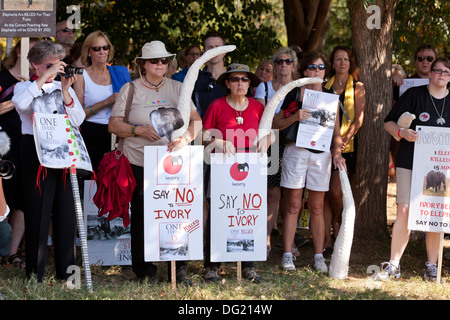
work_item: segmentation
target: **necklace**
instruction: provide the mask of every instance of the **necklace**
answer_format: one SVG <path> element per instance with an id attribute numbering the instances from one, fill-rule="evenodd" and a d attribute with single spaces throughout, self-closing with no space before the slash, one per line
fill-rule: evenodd
<path id="1" fill-rule="evenodd" d="M 157 93 L 158 91 L 159 93 L 159 87 L 164 81 L 164 77 L 158 84 L 154 84 L 151 82 L 144 76 L 145 81 L 152 86 L 155 87 Z"/>
<path id="2" fill-rule="evenodd" d="M 444 96 L 443 104 L 442 107 L 441 114 L 439 114 L 438 110 L 435 104 L 432 96 L 430 92 L 429 91 L 430 98 L 437 114 L 439 117 L 436 122 L 436 123 L 440 125 L 444 125 L 446 122 L 444 118 L 443 117 L 443 113 L 445 105 L 445 102 L 446 96 Z"/>
<path id="3" fill-rule="evenodd" d="M 237 124 L 242 125 L 244 122 L 244 118 L 242 117 L 242 113 L 246 108 L 248 104 L 248 99 L 247 102 L 246 100 L 247 104 L 243 110 L 238 111 L 234 104 L 235 103 L 232 103 L 230 99 L 229 100 L 227 96 L 227 101 L 230 106 L 235 110 L 237 116 L 236 117 Z"/>

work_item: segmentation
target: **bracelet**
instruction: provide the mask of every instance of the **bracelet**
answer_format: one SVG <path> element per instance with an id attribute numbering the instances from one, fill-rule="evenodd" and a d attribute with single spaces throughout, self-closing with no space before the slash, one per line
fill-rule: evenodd
<path id="1" fill-rule="evenodd" d="M 401 128 L 399 129 L 397 134 L 399 138 L 403 138 L 400 136 L 400 132 L 404 130 L 404 128 Z"/>
<path id="2" fill-rule="evenodd" d="M 88 108 L 90 108 L 90 113 L 93 115 L 97 114 L 93 111 L 92 107 L 94 106 L 92 105 Z"/>
<path id="3" fill-rule="evenodd" d="M 65 106 L 68 107 L 72 106 L 74 104 L 74 100 L 72 96 L 72 99 L 70 103 L 68 104 L 66 104 L 64 103 Z"/>
<path id="4" fill-rule="evenodd" d="M 136 136 L 135 132 L 134 128 L 135 130 L 136 125 L 132 125 L 131 132 L 131 133 L 134 138 Z"/>

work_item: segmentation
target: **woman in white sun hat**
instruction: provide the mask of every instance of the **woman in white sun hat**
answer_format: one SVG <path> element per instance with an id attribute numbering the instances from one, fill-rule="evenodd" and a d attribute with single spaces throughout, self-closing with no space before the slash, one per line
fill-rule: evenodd
<path id="1" fill-rule="evenodd" d="M 181 108 L 178 104 L 182 83 L 166 77 L 169 64 L 175 55 L 167 51 L 163 42 L 159 41 L 151 41 L 143 46 L 141 56 L 135 58 L 135 63 L 138 70 L 139 77 L 135 80 L 124 85 L 120 91 L 112 110 L 109 122 L 109 131 L 124 139 L 123 152 L 130 162 L 136 181 L 137 185 L 134 191 L 131 203 L 131 213 L 132 269 L 140 279 L 148 278 L 155 281 L 157 267 L 153 263 L 144 261 L 144 200 L 143 196 L 144 164 L 144 147 L 151 145 L 167 145 L 169 150 L 174 151 L 190 143 L 201 130 L 201 120 L 192 101 L 186 102 L 187 107 L 190 108 L 190 119 L 183 119 L 181 122 L 189 122 L 189 126 L 182 136 L 172 139 L 172 132 L 180 127 L 181 113 Z M 150 117 L 150 112 L 160 109 L 168 111 L 171 121 L 164 121 L 164 131 L 158 126 L 153 126 Z M 187 266 L 186 262 L 177 261 L 177 281 L 186 281 L 187 271 Z M 134 90 L 128 121 L 124 122 L 127 99 L 133 84 Z M 193 126 L 197 120 L 198 124 Z"/>

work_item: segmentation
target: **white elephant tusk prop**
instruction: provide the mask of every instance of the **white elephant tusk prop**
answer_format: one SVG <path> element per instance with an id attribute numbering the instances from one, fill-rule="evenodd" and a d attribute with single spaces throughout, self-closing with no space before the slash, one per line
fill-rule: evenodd
<path id="1" fill-rule="evenodd" d="M 236 45 L 227 45 L 214 48 L 207 51 L 199 58 L 192 64 L 187 73 L 182 85 L 178 102 L 178 107 L 185 125 L 173 132 L 172 139 L 179 137 L 186 132 L 189 125 L 189 123 L 191 108 L 192 93 L 194 89 L 195 84 L 198 77 L 198 72 L 203 65 L 208 61 L 217 56 L 223 54 L 236 50 Z"/>
<path id="2" fill-rule="evenodd" d="M 339 173 L 343 198 L 343 202 L 342 221 L 338 236 L 335 242 L 330 264 L 329 269 L 329 276 L 333 278 L 342 279 L 346 279 L 348 275 L 348 269 L 351 249 L 353 240 L 355 216 L 355 205 L 349 180 L 346 171 L 339 167 L 340 172 Z"/>
<path id="3" fill-rule="evenodd" d="M 265 108 L 261 119 L 259 123 L 258 135 L 255 141 L 254 145 L 257 145 L 257 142 L 270 133 L 271 131 L 274 114 L 277 106 L 293 88 L 309 84 L 322 83 L 324 79 L 316 78 L 300 78 L 302 79 L 295 80 L 281 87 L 271 98 L 267 104 Z"/>

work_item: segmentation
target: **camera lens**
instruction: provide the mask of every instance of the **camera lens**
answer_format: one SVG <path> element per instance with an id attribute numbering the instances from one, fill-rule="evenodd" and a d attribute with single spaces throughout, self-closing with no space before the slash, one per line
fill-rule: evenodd
<path id="1" fill-rule="evenodd" d="M 0 176 L 4 179 L 8 179 L 12 177 L 15 171 L 15 167 L 13 163 L 11 161 L 5 160 L 0 160 Z"/>

